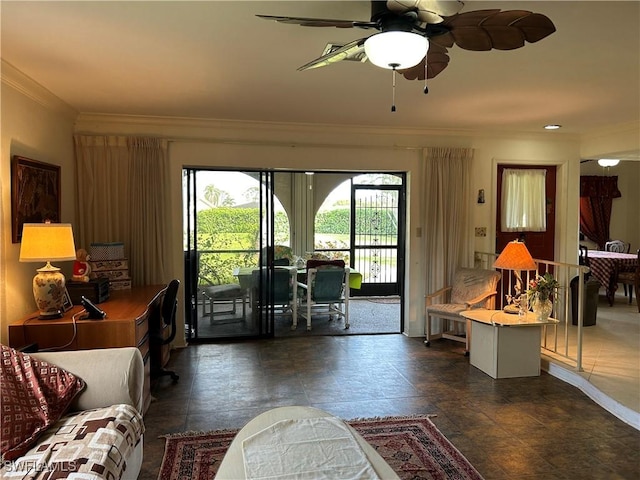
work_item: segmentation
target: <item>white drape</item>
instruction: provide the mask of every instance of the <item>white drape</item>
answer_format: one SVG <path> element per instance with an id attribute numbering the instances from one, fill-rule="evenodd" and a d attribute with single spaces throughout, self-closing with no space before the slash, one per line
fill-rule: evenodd
<path id="1" fill-rule="evenodd" d="M 168 176 L 168 143 L 164 139 L 135 137 L 74 135 L 76 161 L 78 214 L 79 225 L 75 226 L 78 245 L 88 249 L 91 243 L 124 242 L 125 250 L 129 264 L 129 272 L 133 285 L 158 284 L 168 282 L 170 206 Z"/>
<path id="2" fill-rule="evenodd" d="M 546 231 L 546 206 L 545 185 L 546 171 L 542 169 L 512 169 L 504 168 L 503 173 L 502 184 L 501 231 Z"/>
<path id="3" fill-rule="evenodd" d="M 450 283 L 457 267 L 473 266 L 472 236 L 470 225 L 470 207 L 471 203 L 470 182 L 471 163 L 473 158 L 473 149 L 459 148 L 446 148 L 430 147 L 423 151 L 424 164 L 422 181 L 423 195 L 422 207 L 424 214 L 423 228 L 424 234 L 426 289 L 430 293 Z"/>

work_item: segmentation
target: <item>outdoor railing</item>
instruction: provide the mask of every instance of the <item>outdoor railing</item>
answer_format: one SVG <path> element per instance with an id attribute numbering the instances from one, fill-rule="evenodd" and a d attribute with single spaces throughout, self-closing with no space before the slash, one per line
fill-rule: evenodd
<path id="1" fill-rule="evenodd" d="M 521 271 L 523 294 L 530 282 L 538 274 L 543 275 L 547 272 L 551 273 L 561 286 L 556 295 L 553 296 L 553 310 L 551 316 L 558 320 L 557 324 L 543 327 L 543 334 L 541 342 L 541 350 L 552 358 L 556 357 L 560 360 L 571 365 L 578 371 L 582 371 L 583 324 L 585 300 L 585 274 L 589 272 L 589 268 L 585 266 L 534 259 L 537 267 L 536 271 Z M 499 309 L 504 306 L 507 295 L 514 292 L 517 280 L 512 271 L 497 269 L 502 272 L 502 279 L 495 307 Z M 494 269 L 493 264 L 498 254 L 482 252 L 475 252 L 475 268 Z M 577 297 L 573 298 L 573 303 L 577 308 L 577 326 L 573 326 L 572 303 L 572 295 Z M 575 336 L 575 345 L 571 341 L 571 335 Z M 576 279 L 572 288 L 571 283 L 572 279 Z"/>

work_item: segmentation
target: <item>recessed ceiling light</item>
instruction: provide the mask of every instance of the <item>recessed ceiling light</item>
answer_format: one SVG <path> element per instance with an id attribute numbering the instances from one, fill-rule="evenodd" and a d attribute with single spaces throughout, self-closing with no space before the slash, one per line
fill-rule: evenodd
<path id="1" fill-rule="evenodd" d="M 549 130 L 553 130 L 560 129 L 561 127 L 561 125 L 555 124 L 544 125 L 544 129 Z"/>

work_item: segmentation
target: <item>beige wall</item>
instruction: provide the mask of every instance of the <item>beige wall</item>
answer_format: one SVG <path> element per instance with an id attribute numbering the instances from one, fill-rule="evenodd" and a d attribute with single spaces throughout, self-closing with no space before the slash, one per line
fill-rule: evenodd
<path id="1" fill-rule="evenodd" d="M 172 224 L 182 225 L 181 169 L 185 166 L 200 166 L 254 169 L 267 168 L 292 170 L 365 171 L 407 171 L 408 188 L 406 332 L 410 337 L 423 334 L 424 272 L 426 268 L 420 231 L 425 231 L 420 204 L 423 146 L 471 147 L 475 150 L 471 186 L 474 191 L 483 188 L 486 193 L 486 204 L 472 204 L 472 226 L 487 226 L 487 237 L 473 239 L 474 249 L 493 252 L 495 200 L 495 176 L 498 163 L 531 164 L 552 164 L 558 166 L 557 261 L 575 261 L 578 230 L 578 180 L 580 173 L 580 139 L 574 136 L 542 133 L 535 135 L 470 134 L 461 132 L 406 130 L 327 126 L 323 127 L 161 118 L 120 117 L 107 115 L 79 115 L 74 131 L 83 133 L 161 135 L 170 139 Z M 6 341 L 6 324 L 34 310 L 31 292 L 32 265 L 18 263 L 19 247 L 10 243 L 10 215 L 9 156 L 16 153 L 63 166 L 63 221 L 75 220 L 72 155 L 73 112 L 56 104 L 43 104 L 2 84 L 2 237 L 3 241 L 0 295 L 3 341 Z M 173 254 L 172 276 L 182 279 L 182 252 L 180 247 Z M 172 244 L 182 246 L 182 232 L 178 230 L 172 232 Z"/>
<path id="2" fill-rule="evenodd" d="M 516 138 L 504 136 L 468 136 L 458 134 L 392 130 L 325 127 L 314 130 L 288 125 L 245 124 L 218 122 L 191 122 L 187 130 L 177 124 L 170 126 L 167 122 L 143 124 L 142 119 L 125 119 L 120 123 L 113 117 L 80 117 L 78 127 L 82 131 L 156 134 L 160 131 L 172 139 L 170 153 L 173 183 L 172 202 L 176 207 L 172 213 L 174 224 L 180 224 L 182 215 L 180 173 L 183 166 L 197 166 L 254 169 L 264 168 L 304 170 L 351 171 L 407 171 L 408 187 L 407 258 L 405 320 L 406 335 L 414 336 L 423 334 L 424 271 L 425 267 L 420 230 L 425 231 L 420 207 L 422 151 L 423 146 L 459 146 L 475 148 L 472 188 L 486 190 L 487 203 L 481 206 L 472 204 L 473 226 L 488 226 L 488 237 L 475 240 L 474 248 L 484 251 L 493 251 L 495 196 L 493 192 L 497 162 L 550 164 L 559 165 L 559 188 L 557 260 L 575 261 L 578 226 L 577 179 L 579 175 L 579 146 L 576 137 L 533 135 Z M 173 261 L 175 270 L 181 277 L 182 253 L 176 251 Z M 173 242 L 181 245 L 181 232 L 174 232 Z"/>
<path id="3" fill-rule="evenodd" d="M 7 324 L 36 310 L 31 284 L 37 269 L 44 265 L 18 262 L 20 243 L 13 244 L 11 232 L 11 186 L 10 165 L 12 156 L 17 155 L 52 164 L 61 166 L 62 202 L 61 222 L 75 223 L 75 178 L 72 137 L 76 113 L 35 84 L 21 78 L 20 92 L 6 82 L 13 79 L 3 65 L 1 99 L 0 201 L 2 216 L 0 228 L 2 246 L 0 257 L 0 342 L 7 343 Z M 61 267 L 66 276 L 71 274 L 72 262 L 62 262 L 55 265 Z"/>

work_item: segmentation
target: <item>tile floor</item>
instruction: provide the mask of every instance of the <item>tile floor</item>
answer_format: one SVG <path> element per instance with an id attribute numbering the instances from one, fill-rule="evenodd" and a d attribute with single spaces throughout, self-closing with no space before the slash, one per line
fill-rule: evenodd
<path id="1" fill-rule="evenodd" d="M 567 379 L 574 385 L 579 385 L 602 405 L 640 430 L 640 315 L 636 302 L 630 305 L 619 290 L 613 307 L 609 306 L 604 295 L 600 295 L 595 325 L 583 327 L 583 371 L 577 374 L 574 369 L 570 369 L 574 378 Z M 577 327 L 571 326 L 568 333 L 569 351 L 572 355 L 576 350 Z M 555 366 L 559 366 L 563 363 L 559 362 Z"/>
<path id="2" fill-rule="evenodd" d="M 165 443 L 160 436 L 167 433 L 241 427 L 254 416 L 268 409 L 285 405 L 309 405 L 323 409 L 344 419 L 393 415 L 435 414 L 434 423 L 487 479 L 640 479 L 640 432 L 602 408 L 575 387 L 543 371 L 540 377 L 494 380 L 469 364 L 469 359 L 461 354 L 460 344 L 440 339 L 426 349 L 421 339 L 391 333 L 387 335 L 303 337 L 190 346 L 173 352 L 169 366 L 181 375 L 179 382 L 173 385 L 168 377 L 157 381 L 152 390 L 155 399 L 145 417 L 146 428 L 143 469 L 139 479 L 157 479 Z"/>

